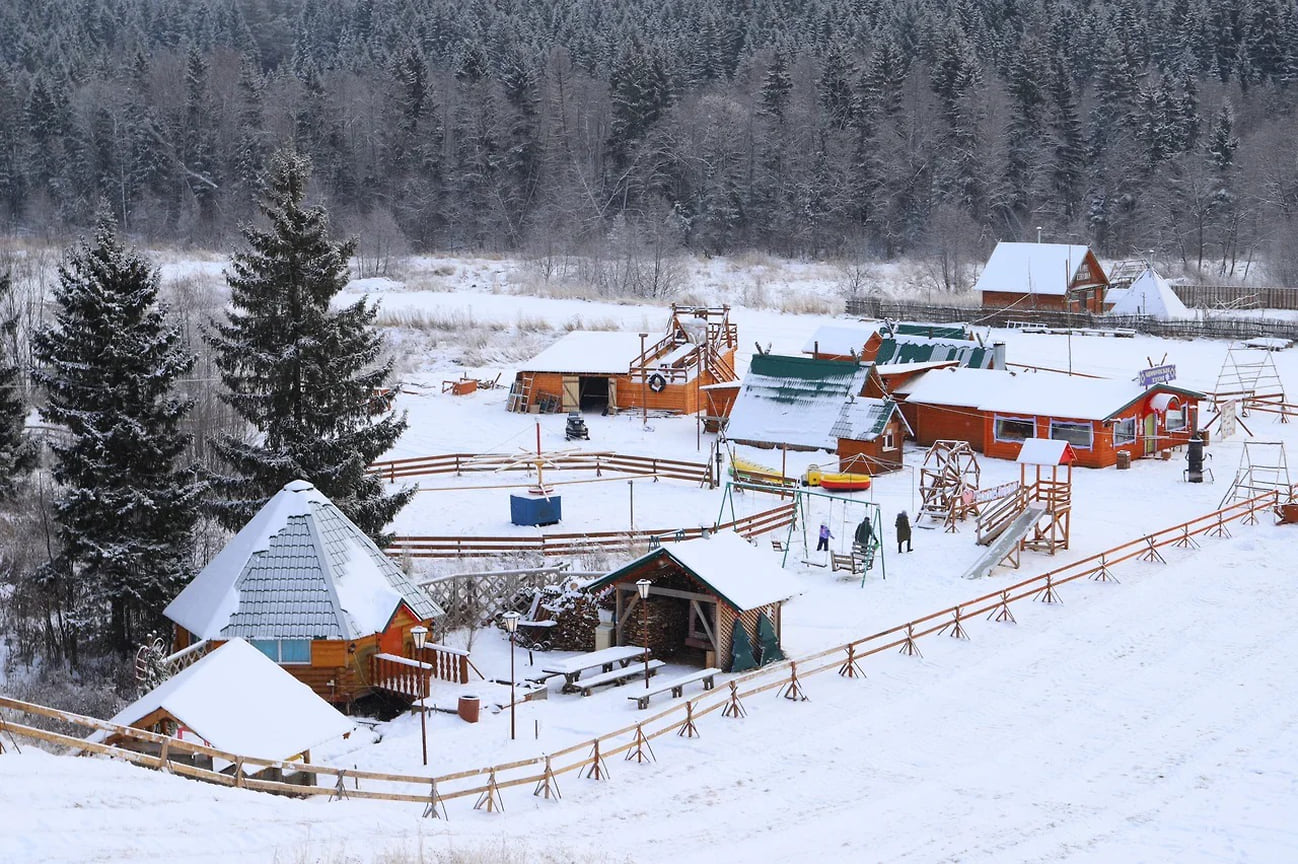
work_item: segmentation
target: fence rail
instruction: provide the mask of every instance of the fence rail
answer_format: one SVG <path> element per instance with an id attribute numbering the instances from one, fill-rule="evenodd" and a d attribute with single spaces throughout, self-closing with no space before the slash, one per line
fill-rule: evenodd
<path id="1" fill-rule="evenodd" d="M 858 664 L 872 655 L 896 649 L 909 654 L 918 654 L 916 640 L 945 632 L 961 635 L 966 622 L 978 615 L 1013 620 L 1010 604 L 1027 599 L 1055 602 L 1057 588 L 1080 578 L 1111 579 L 1110 568 L 1134 559 L 1163 561 L 1161 550 L 1171 546 L 1194 548 L 1194 536 L 1213 535 L 1229 538 L 1228 524 L 1239 521 L 1249 523 L 1295 494 L 1293 486 L 1284 493 L 1272 490 L 984 595 L 838 646 L 734 676 L 723 686 L 664 709 L 633 724 L 543 756 L 434 776 L 400 775 L 304 763 L 268 761 L 234 754 L 0 696 L 0 707 L 22 714 L 56 719 L 85 728 L 105 731 L 136 743 L 161 748 L 158 756 L 91 742 L 7 720 L 0 728 L 13 735 L 60 745 L 76 753 L 98 753 L 220 784 L 300 796 L 324 795 L 422 803 L 433 813 L 447 801 L 476 796 L 475 808 L 500 809 L 501 791 L 531 784 L 535 795 L 555 795 L 559 776 L 573 772 L 600 779 L 606 776 L 605 760 L 621 755 L 635 756 L 646 743 L 669 733 L 692 736 L 696 720 L 718 710 L 725 716 L 743 716 L 743 699 L 774 690 L 791 699 L 803 698 L 803 679 L 832 669 L 845 678 L 862 674 Z M 280 774 L 301 772 L 334 779 L 329 785 L 302 786 L 248 776 L 271 767 Z M 233 766 L 224 773 L 179 762 L 171 757 L 188 754 L 220 759 Z M 362 780 L 371 788 L 359 789 Z"/>
<path id="2" fill-rule="evenodd" d="M 846 313 L 863 317 L 930 321 L 936 323 L 964 323 L 1005 328 L 1013 322 L 1026 322 L 1051 328 L 1070 329 L 1088 329 L 1097 331 L 1130 330 L 1154 336 L 1189 339 L 1206 338 L 1234 341 L 1263 337 L 1298 340 L 1298 322 L 1207 314 L 1206 318 L 1162 320 L 1146 316 L 1119 316 L 1037 309 L 1021 306 L 994 308 L 887 301 L 874 298 L 859 298 L 846 301 Z"/>
<path id="3" fill-rule="evenodd" d="M 607 451 L 570 453 L 541 453 L 544 470 L 558 470 L 593 471 L 599 477 L 605 472 L 683 480 L 702 484 L 712 482 L 713 470 L 710 463 L 623 454 Z M 513 471 L 534 474 L 537 458 L 523 453 L 511 454 L 491 454 L 454 453 L 374 462 L 369 470 L 389 481 L 426 476 L 450 475 L 461 476 L 467 473 Z"/>
<path id="4" fill-rule="evenodd" d="M 749 538 L 785 527 L 794 520 L 794 506 L 790 503 L 768 510 L 716 525 L 634 531 L 620 531 L 508 536 L 471 536 L 455 535 L 433 536 L 401 536 L 394 538 L 385 551 L 395 558 L 455 558 L 491 556 L 516 553 L 532 553 L 547 557 L 579 555 L 594 550 L 642 552 L 664 539 L 696 539 L 706 531 L 733 530 Z"/>

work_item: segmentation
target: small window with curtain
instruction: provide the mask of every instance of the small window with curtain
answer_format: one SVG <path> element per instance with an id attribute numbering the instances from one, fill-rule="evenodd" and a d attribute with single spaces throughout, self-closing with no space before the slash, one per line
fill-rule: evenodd
<path id="1" fill-rule="evenodd" d="M 994 422 L 994 436 L 996 441 L 1015 442 L 1020 442 L 1028 438 L 1035 437 L 1035 420 L 1031 418 L 1021 418 L 996 416 Z"/>
<path id="2" fill-rule="evenodd" d="M 1119 419 L 1115 422 L 1113 428 L 1113 442 L 1115 446 L 1119 446 L 1134 443 L 1136 439 L 1136 419 L 1132 417 Z"/>
<path id="3" fill-rule="evenodd" d="M 1075 449 L 1091 449 L 1093 441 L 1093 429 L 1091 424 L 1061 421 L 1050 421 L 1050 439 L 1066 441 Z"/>

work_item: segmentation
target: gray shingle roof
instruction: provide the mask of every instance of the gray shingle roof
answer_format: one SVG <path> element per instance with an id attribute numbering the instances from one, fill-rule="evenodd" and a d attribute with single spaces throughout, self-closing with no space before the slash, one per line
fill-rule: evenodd
<path id="1" fill-rule="evenodd" d="M 168 606 L 165 615 L 200 638 L 301 639 L 353 639 L 382 631 L 402 601 L 422 620 L 440 616 L 444 612 L 320 492 L 304 481 L 293 481 L 276 494 Z"/>

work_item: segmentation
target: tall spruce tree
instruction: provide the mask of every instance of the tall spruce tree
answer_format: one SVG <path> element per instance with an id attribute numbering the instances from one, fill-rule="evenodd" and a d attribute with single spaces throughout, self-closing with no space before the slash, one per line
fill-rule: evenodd
<path id="1" fill-rule="evenodd" d="M 20 478 L 30 473 L 36 463 L 36 449 L 24 432 L 24 423 L 28 408 L 20 390 L 21 368 L 18 363 L 16 337 L 19 316 L 15 312 L 0 320 L 0 501 L 7 501 L 13 497 Z M 0 310 L 8 310 L 12 286 L 10 274 L 0 274 Z"/>
<path id="2" fill-rule="evenodd" d="M 84 607 L 71 611 L 106 637 L 111 646 L 124 653 L 161 620 L 161 611 L 192 573 L 194 529 L 202 487 L 191 468 L 179 464 L 190 439 L 179 427 L 191 403 L 175 394 L 176 380 L 192 368 L 195 358 L 182 349 L 180 331 L 169 324 L 158 302 L 158 275 L 141 255 L 123 247 L 110 218 L 101 217 L 92 240 L 72 249 L 59 268 L 54 322 L 32 335 L 38 365 L 33 373 L 48 395 L 42 418 L 67 430 L 67 437 L 51 444 L 55 459 L 52 475 L 57 485 L 54 506 L 60 550 L 52 566 Z"/>
<path id="3" fill-rule="evenodd" d="M 346 286 L 353 242 L 333 243 L 325 209 L 304 204 L 310 171 L 309 159 L 292 151 L 273 155 L 267 190 L 260 207 L 269 225 L 243 229 L 248 248 L 233 255 L 227 279 L 231 288 L 231 308 L 225 322 L 215 322 L 209 337 L 231 407 L 258 433 L 253 440 L 223 435 L 213 445 L 232 471 L 213 480 L 220 499 L 213 506 L 215 515 L 228 529 L 239 529 L 283 484 L 300 477 L 311 481 L 369 536 L 383 542 L 382 530 L 413 495 L 413 487 L 385 496 L 380 479 L 366 472 L 367 466 L 394 443 L 406 427 L 405 418 L 389 417 L 374 421 L 368 411 L 374 391 L 389 380 L 393 363 L 380 361 L 383 339 L 373 327 L 377 307 L 362 300 L 334 311 L 329 302 Z"/>

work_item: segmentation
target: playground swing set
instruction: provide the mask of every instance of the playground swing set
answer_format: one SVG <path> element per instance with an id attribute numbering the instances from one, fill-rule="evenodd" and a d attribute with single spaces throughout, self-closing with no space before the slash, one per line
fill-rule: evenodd
<path id="1" fill-rule="evenodd" d="M 786 488 L 780 493 L 793 498 L 793 516 L 784 541 L 773 541 L 774 548 L 782 554 L 782 566 L 787 566 L 796 545 L 800 547 L 798 560 L 807 565 L 848 571 L 852 575 L 860 574 L 862 588 L 869 573 L 878 562 L 881 577 L 886 579 L 886 565 L 881 545 L 883 527 L 880 507 L 876 503 L 833 494 L 813 488 Z M 771 492 L 768 486 L 733 481 L 726 483 L 718 523 L 722 522 L 729 507 L 731 520 L 737 519 L 734 494 L 748 491 Z M 828 550 L 818 554 L 816 548 L 821 524 L 830 527 L 831 537 Z M 870 525 L 868 541 L 864 544 L 856 543 L 856 534 L 862 521 Z"/>

